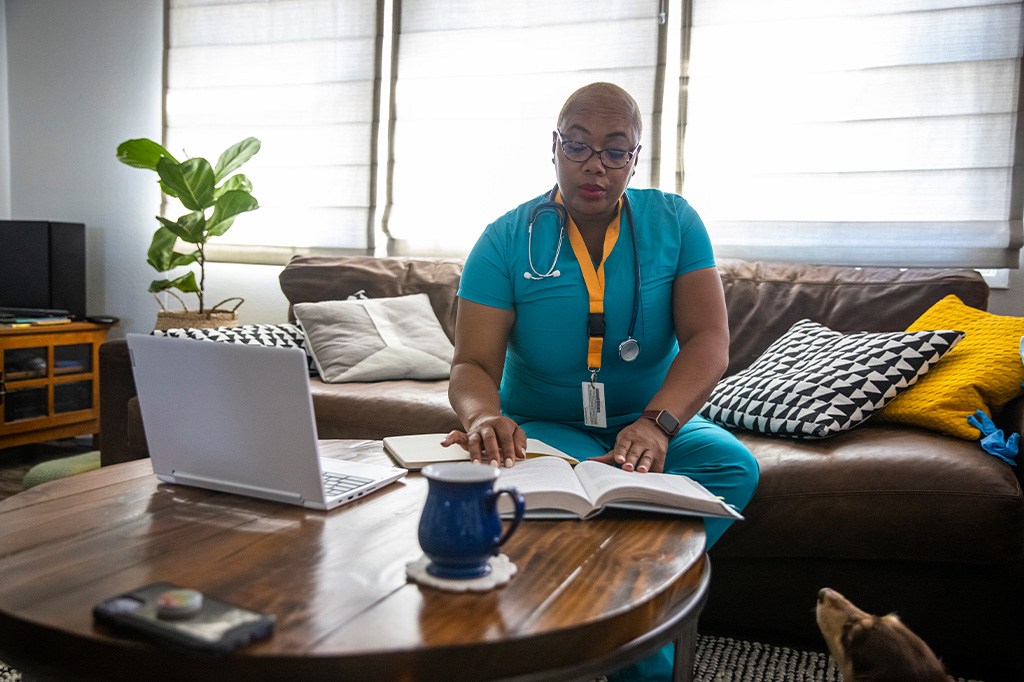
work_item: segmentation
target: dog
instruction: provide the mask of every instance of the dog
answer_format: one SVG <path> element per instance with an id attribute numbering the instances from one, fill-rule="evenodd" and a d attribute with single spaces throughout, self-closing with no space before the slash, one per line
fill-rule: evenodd
<path id="1" fill-rule="evenodd" d="M 877 616 L 864 612 L 839 593 L 827 587 L 820 590 L 817 597 L 816 620 L 831 655 L 839 668 L 843 682 L 954 682 L 940 660 L 923 640 L 909 629 L 895 614 Z"/>

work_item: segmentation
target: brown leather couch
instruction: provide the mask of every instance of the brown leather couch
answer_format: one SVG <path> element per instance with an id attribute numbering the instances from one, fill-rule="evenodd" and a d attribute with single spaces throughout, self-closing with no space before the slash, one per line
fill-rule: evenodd
<path id="1" fill-rule="evenodd" d="M 713 549 L 711 593 L 702 618 L 702 628 L 727 634 L 757 636 L 788 644 L 823 645 L 812 614 L 818 589 L 827 585 L 841 591 L 869 612 L 898 612 L 958 674 L 989 680 L 1024 677 L 1024 555 L 1024 511 L 1019 471 L 981 450 L 978 444 L 899 424 L 869 423 L 822 441 L 802 441 L 738 432 L 761 464 L 761 483 L 744 516 Z M 729 374 L 745 367 L 796 321 L 806 317 L 839 331 L 902 331 L 934 303 L 951 292 L 973 308 L 987 307 L 987 284 L 974 271 L 831 267 L 727 261 L 718 264 L 726 290 L 731 332 Z M 425 292 L 446 332 L 452 336 L 460 260 L 297 257 L 283 270 L 279 281 L 290 303 L 345 298 L 362 289 L 371 298 Z M 321 438 L 379 438 L 394 434 L 446 431 L 460 426 L 447 400 L 447 381 L 398 381 L 332 385 L 310 380 Z M 102 464 L 147 456 L 124 340 L 115 340 L 100 347 Z M 1017 398 L 995 420 L 1007 433 L 1024 431 L 1024 398 Z"/>

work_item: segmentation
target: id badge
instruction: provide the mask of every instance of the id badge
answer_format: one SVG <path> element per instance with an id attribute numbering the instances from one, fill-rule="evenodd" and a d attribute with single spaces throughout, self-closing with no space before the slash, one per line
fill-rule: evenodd
<path id="1" fill-rule="evenodd" d="M 587 426 L 603 428 L 607 427 L 603 383 L 590 381 L 584 381 L 582 384 L 582 389 L 584 420 Z"/>

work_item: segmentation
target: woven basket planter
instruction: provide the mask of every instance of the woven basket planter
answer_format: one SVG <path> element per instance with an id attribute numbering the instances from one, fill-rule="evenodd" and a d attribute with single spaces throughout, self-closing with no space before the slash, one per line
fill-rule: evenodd
<path id="1" fill-rule="evenodd" d="M 232 297 L 219 303 L 202 313 L 188 310 L 172 311 L 164 309 L 158 312 L 155 329 L 161 331 L 178 328 L 199 328 L 206 329 L 227 326 L 236 326 L 238 318 L 237 309 L 244 302 L 242 298 Z M 233 307 L 225 307 L 228 302 L 237 301 Z"/>

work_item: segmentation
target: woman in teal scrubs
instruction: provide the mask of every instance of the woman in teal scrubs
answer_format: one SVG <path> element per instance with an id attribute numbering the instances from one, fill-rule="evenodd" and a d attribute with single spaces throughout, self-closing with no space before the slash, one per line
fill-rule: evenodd
<path id="1" fill-rule="evenodd" d="M 647 471 L 686 474 L 741 511 L 755 492 L 758 476 L 756 460 L 731 434 L 696 414 L 727 367 L 729 334 L 723 292 L 707 233 L 699 216 L 681 197 L 656 190 L 626 189 L 641 150 L 641 115 L 633 97 L 616 85 L 596 82 L 573 93 L 561 110 L 551 142 L 557 185 L 549 192 L 514 209 L 488 226 L 467 258 L 460 285 L 455 348 L 449 397 L 466 430 L 447 439 L 469 448 L 472 459 L 509 467 L 524 456 L 526 437 L 536 438 L 580 458 L 591 458 L 642 475 Z M 614 676 L 618 679 L 666 679 L 671 671 L 671 646 Z M 707 542 L 710 547 L 730 525 L 729 519 L 707 519 Z"/>

